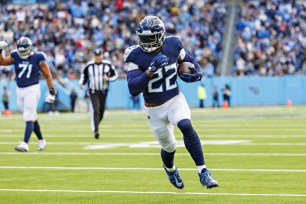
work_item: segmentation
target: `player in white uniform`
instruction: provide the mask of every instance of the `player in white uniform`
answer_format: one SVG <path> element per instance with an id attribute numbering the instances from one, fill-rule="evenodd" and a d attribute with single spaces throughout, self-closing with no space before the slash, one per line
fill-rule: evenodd
<path id="1" fill-rule="evenodd" d="M 46 79 L 49 90 L 49 94 L 46 99 L 46 102 L 53 103 L 55 99 L 55 91 L 53 87 L 52 77 L 50 71 L 48 64 L 46 62 L 46 58 L 44 53 L 40 52 L 34 52 L 32 49 L 32 43 L 30 39 L 26 37 L 21 37 L 17 43 L 17 50 L 13 50 L 9 56 L 5 57 L 2 54 L 2 50 L 9 45 L 4 41 L 0 41 L 0 65 L 15 65 L 16 80 L 17 86 L 16 92 L 17 96 L 17 103 L 20 109 L 23 113 L 23 118 L 26 124 L 24 135 L 24 139 L 19 145 L 15 147 L 15 150 L 23 152 L 28 152 L 29 148 L 28 144 L 32 133 L 34 131 L 38 138 L 38 150 L 44 150 L 46 143 L 42 135 L 39 124 L 37 120 L 37 106 L 39 101 L 40 95 L 40 87 L 39 83 L 40 71 Z"/>

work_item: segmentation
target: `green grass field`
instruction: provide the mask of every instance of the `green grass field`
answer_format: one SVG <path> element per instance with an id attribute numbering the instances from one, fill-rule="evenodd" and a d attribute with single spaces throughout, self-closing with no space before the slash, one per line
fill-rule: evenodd
<path id="1" fill-rule="evenodd" d="M 23 138 L 24 124 L 21 114 L 16 113 L 8 118 L 0 117 L 0 203 L 6 204 L 13 203 L 122 203 L 176 203 L 188 203 L 192 204 L 201 203 L 222 203 L 239 204 L 252 203 L 257 204 L 306 203 L 306 106 L 295 106 L 290 108 L 284 107 L 254 107 L 234 108 L 226 110 L 220 109 L 192 109 L 192 116 L 193 124 L 203 143 L 206 163 L 221 187 L 207 190 L 200 185 L 196 168 L 186 149 L 182 146 L 182 136 L 176 127 L 178 146 L 175 161 L 186 186 L 182 191 L 175 188 L 169 182 L 163 169 L 159 153 L 160 149 L 151 132 L 144 112 L 120 111 L 108 110 L 100 127 L 101 131 L 101 139 L 95 140 L 91 132 L 89 122 L 89 113 L 63 113 L 58 116 L 50 116 L 46 114 L 39 114 L 39 119 L 44 136 L 47 141 L 47 147 L 45 151 L 41 152 L 36 151 L 37 145 L 37 137 L 33 134 L 30 143 L 30 152 L 26 153 L 15 152 L 13 148 Z"/>

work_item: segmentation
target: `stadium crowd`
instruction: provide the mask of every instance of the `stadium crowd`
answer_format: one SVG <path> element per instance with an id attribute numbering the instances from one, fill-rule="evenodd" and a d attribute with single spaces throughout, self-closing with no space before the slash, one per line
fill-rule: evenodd
<path id="1" fill-rule="evenodd" d="M 275 0 L 267 1 L 263 0 L 257 1 L 252 1 L 244 0 L 240 8 L 239 19 L 236 25 L 238 38 L 235 47 L 235 75 L 278 76 L 305 72 L 305 54 L 306 40 L 305 36 L 306 26 L 306 2 L 301 1 L 281 0 Z"/>
<path id="2" fill-rule="evenodd" d="M 33 42 L 34 48 L 38 50 L 43 51 L 47 54 L 47 59 L 54 77 L 59 79 L 64 78 L 75 79 L 79 78 L 80 70 L 84 65 L 92 56 L 92 51 L 94 47 L 101 47 L 106 51 L 105 55 L 113 62 L 117 69 L 120 77 L 124 78 L 126 73 L 126 69 L 123 62 L 123 51 L 129 46 L 137 43 L 138 39 L 135 33 L 138 24 L 141 19 L 148 14 L 158 15 L 165 23 L 167 35 L 179 35 L 183 41 L 185 48 L 197 58 L 204 70 L 205 66 L 207 71 L 207 75 L 213 75 L 221 54 L 222 46 L 221 46 L 226 14 L 226 4 L 220 0 L 207 0 L 203 1 L 189 0 L 173 0 L 169 1 L 157 0 L 118 0 L 114 1 L 110 0 L 101 1 L 89 0 L 70 0 L 65 2 L 55 1 L 51 1 L 47 4 L 24 5 L 8 4 L 1 5 L 0 10 L 0 40 L 6 40 L 10 45 L 9 50 L 15 49 L 16 40 L 22 36 L 28 36 Z M 12 71 L 1 68 L 0 77 L 11 77 Z"/>

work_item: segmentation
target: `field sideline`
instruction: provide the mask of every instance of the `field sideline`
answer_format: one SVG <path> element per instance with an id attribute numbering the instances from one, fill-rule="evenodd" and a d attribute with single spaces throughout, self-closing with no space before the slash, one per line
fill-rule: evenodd
<path id="1" fill-rule="evenodd" d="M 160 148 L 151 132 L 144 112 L 139 112 L 119 110 L 108 110 L 100 127 L 101 131 L 101 140 L 95 140 L 90 130 L 89 119 L 89 113 L 62 113 L 58 116 L 51 116 L 43 113 L 39 114 L 39 119 L 44 136 L 47 141 L 47 147 L 45 151 L 41 152 L 36 151 L 37 145 L 37 137 L 33 134 L 30 143 L 30 153 L 17 153 L 13 148 L 23 137 L 24 125 L 21 114 L 14 113 L 10 118 L 0 117 L 0 203 L 64 203 L 168 203 L 187 203 L 194 204 L 198 203 L 243 204 L 250 203 L 259 204 L 306 203 L 306 106 L 294 106 L 289 108 L 284 106 L 274 107 L 251 107 L 231 108 L 227 110 L 219 109 L 192 109 L 192 122 L 202 141 L 206 162 L 214 177 L 218 180 L 220 187 L 208 190 L 200 185 L 195 166 L 183 143 L 182 135 L 175 129 L 178 146 L 175 162 L 185 183 L 185 188 L 181 190 L 176 189 L 170 184 L 162 167 L 160 156 Z"/>

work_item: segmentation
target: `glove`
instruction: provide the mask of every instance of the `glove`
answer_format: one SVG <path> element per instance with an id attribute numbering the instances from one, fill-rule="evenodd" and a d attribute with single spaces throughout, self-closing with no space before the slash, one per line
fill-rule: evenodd
<path id="1" fill-rule="evenodd" d="M 49 90 L 49 94 L 47 96 L 45 101 L 48 103 L 53 103 L 55 100 L 56 93 L 54 89 L 55 88 L 50 88 Z"/>
<path id="2" fill-rule="evenodd" d="M 180 79 L 184 81 L 185 82 L 189 83 L 199 81 L 202 79 L 203 75 L 202 73 L 197 71 L 195 68 L 191 67 L 188 68 L 191 69 L 193 73 L 191 74 L 185 73 L 181 73 L 183 74 L 179 75 Z"/>
<path id="3" fill-rule="evenodd" d="M 148 69 L 149 71 L 153 73 L 157 71 L 160 68 L 168 64 L 168 60 L 170 59 L 166 56 L 162 54 L 159 54 L 153 58 L 151 63 Z"/>
<path id="4" fill-rule="evenodd" d="M 1 51 L 8 46 L 8 43 L 4 41 L 0 41 L 0 51 Z"/>

